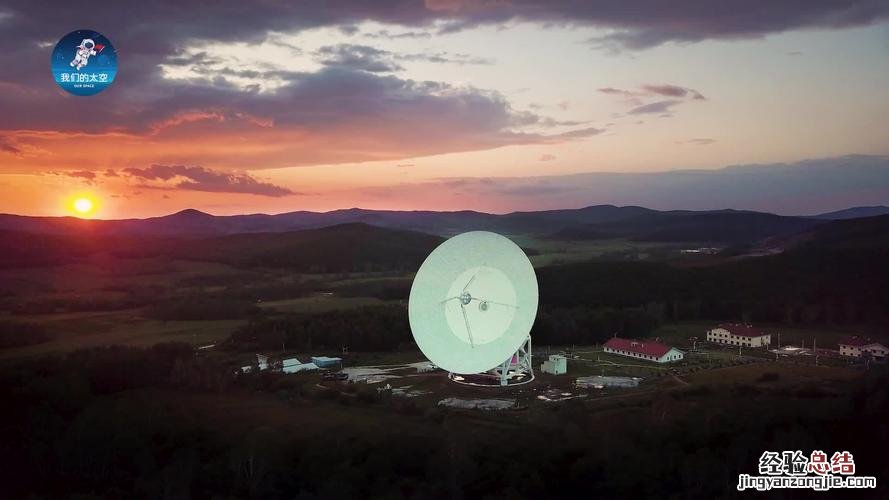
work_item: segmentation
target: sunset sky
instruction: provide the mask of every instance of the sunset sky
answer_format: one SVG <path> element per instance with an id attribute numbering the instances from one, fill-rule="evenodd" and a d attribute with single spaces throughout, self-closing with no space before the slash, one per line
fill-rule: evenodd
<path id="1" fill-rule="evenodd" d="M 12 0 L 0 6 L 3 45 L 0 102 L 0 212 L 36 215 L 68 215 L 72 198 L 87 197 L 96 200 L 96 218 L 144 217 L 195 208 L 218 214 L 364 208 L 507 211 L 575 207 L 605 202 L 671 208 L 720 208 L 718 199 L 698 207 L 684 197 L 649 199 L 640 194 L 615 197 L 596 187 L 602 173 L 624 173 L 628 183 L 658 183 L 662 176 L 641 173 L 759 164 L 792 164 L 806 160 L 855 158 L 884 173 L 885 186 L 869 184 L 842 192 L 812 191 L 786 211 L 804 211 L 889 201 L 889 4 L 884 0 L 839 1 L 601 1 L 461 0 L 213 2 L 213 6 L 189 7 L 190 2 L 107 2 L 85 10 L 79 3 Z M 120 63 L 117 79 L 105 92 L 89 97 L 70 96 L 55 85 L 49 67 L 50 52 L 60 37 L 76 29 L 97 29 L 114 43 Z M 802 162 L 794 174 L 805 180 L 809 163 Z M 733 208 L 782 209 L 776 204 Z"/>

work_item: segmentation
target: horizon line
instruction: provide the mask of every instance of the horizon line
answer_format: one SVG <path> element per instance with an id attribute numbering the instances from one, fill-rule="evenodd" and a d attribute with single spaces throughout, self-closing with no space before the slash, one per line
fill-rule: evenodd
<path id="1" fill-rule="evenodd" d="M 781 217 L 795 217 L 810 218 L 857 209 L 867 209 L 884 208 L 889 209 L 889 205 L 855 205 L 840 209 L 811 214 L 805 214 L 783 215 L 772 212 L 749 209 L 726 208 L 705 210 L 679 209 L 660 210 L 638 205 L 593 204 L 576 207 L 569 207 L 539 210 L 521 210 L 499 213 L 466 209 L 462 210 L 429 210 L 419 209 L 407 210 L 385 209 L 374 209 L 358 207 L 339 208 L 326 211 L 296 210 L 274 213 L 259 212 L 232 214 L 215 214 L 195 208 L 186 208 L 165 214 L 145 217 L 111 218 L 101 218 L 81 217 L 74 215 L 32 215 L 1 212 L 0 217 L 16 217 L 36 219 L 70 219 L 82 221 L 110 222 L 131 221 L 143 221 L 153 219 L 162 219 L 190 212 L 212 217 L 224 218 L 229 217 L 264 216 L 271 217 L 299 213 L 322 215 L 350 211 L 381 212 L 414 213 L 434 213 L 445 214 L 468 213 L 496 216 L 506 216 L 514 214 L 551 212 L 562 211 L 574 211 L 592 208 L 607 207 L 620 209 L 627 208 L 638 208 L 661 213 L 682 212 L 705 213 L 730 212 L 742 212 L 773 215 Z"/>

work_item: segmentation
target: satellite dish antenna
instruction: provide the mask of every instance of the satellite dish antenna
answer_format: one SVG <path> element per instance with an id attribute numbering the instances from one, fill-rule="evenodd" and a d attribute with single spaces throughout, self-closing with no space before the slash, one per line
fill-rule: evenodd
<path id="1" fill-rule="evenodd" d="M 515 385 L 532 381 L 530 331 L 536 316 L 538 304 L 538 286 L 533 267 L 524 252 L 508 238 L 491 232 L 473 231 L 452 237 L 433 250 L 422 264 L 413 281 L 409 299 L 409 320 L 414 339 L 426 357 L 434 364 L 451 372 L 451 380 L 464 381 L 468 378 L 459 376 L 488 372 L 498 376 L 500 385 Z"/>

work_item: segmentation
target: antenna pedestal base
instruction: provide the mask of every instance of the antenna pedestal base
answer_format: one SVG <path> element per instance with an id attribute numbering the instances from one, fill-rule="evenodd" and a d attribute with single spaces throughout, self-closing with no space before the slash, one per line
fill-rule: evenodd
<path id="1" fill-rule="evenodd" d="M 532 360 L 531 338 L 530 334 L 517 351 L 500 365 L 487 372 L 470 375 L 462 375 L 449 373 L 448 378 L 455 383 L 479 387 L 507 387 L 527 384 L 534 380 L 534 374 Z"/>

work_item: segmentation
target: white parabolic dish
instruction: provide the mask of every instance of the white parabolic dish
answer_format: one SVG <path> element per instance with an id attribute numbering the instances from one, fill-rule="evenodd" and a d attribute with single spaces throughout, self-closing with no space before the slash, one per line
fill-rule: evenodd
<path id="1" fill-rule="evenodd" d="M 409 320 L 414 339 L 426 357 L 441 368 L 457 374 L 474 374 L 491 370 L 513 356 L 526 339 L 535 320 L 538 304 L 538 287 L 535 272 L 524 252 L 508 238 L 491 232 L 473 231 L 450 238 L 435 249 L 422 264 L 413 282 L 409 299 Z"/>

